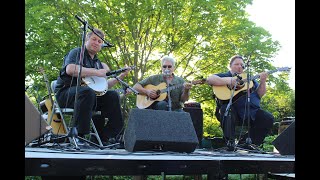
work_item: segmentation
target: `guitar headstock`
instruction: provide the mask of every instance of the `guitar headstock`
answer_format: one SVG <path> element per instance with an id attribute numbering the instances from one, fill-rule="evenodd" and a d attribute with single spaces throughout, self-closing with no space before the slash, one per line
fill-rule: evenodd
<path id="1" fill-rule="evenodd" d="M 43 67 L 38 67 L 38 71 L 42 74 L 45 82 L 48 82 L 48 79 L 46 75 L 45 71 Z"/>
<path id="2" fill-rule="evenodd" d="M 278 70 L 276 71 L 284 71 L 289 72 L 291 69 L 291 67 L 281 67 L 276 69 Z"/>
<path id="3" fill-rule="evenodd" d="M 37 69 L 40 73 L 44 74 L 45 72 L 44 73 L 44 68 L 42 67 L 38 67 Z"/>

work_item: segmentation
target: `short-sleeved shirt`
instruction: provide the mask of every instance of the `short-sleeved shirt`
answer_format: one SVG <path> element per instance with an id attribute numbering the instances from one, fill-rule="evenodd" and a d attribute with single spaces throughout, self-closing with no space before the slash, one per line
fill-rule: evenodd
<path id="1" fill-rule="evenodd" d="M 170 87 L 175 86 L 178 88 L 172 88 L 174 89 L 170 91 L 170 95 L 172 104 L 172 110 L 180 109 L 183 108 L 183 103 L 185 103 L 181 101 L 181 96 L 183 92 L 183 84 L 185 81 L 183 78 L 173 75 L 173 78 L 169 85 Z M 145 86 L 150 84 L 151 85 L 157 86 L 161 83 L 166 83 L 166 81 L 164 78 L 163 74 L 159 74 L 157 75 L 153 75 L 139 82 L 138 83 L 145 87 Z"/>
<path id="2" fill-rule="evenodd" d="M 72 81 L 72 76 L 68 75 L 66 72 L 66 66 L 69 64 L 74 64 L 79 65 L 80 59 L 81 48 L 79 47 L 73 49 L 64 57 L 64 61 L 61 70 L 60 69 L 60 74 L 57 80 L 56 93 L 60 88 L 64 87 L 72 86 L 76 86 L 77 84 L 77 78 L 74 77 Z M 85 48 L 82 65 L 84 66 L 82 67 L 91 68 L 102 69 L 103 67 L 100 60 L 96 57 L 98 56 L 96 54 L 93 59 L 91 57 L 88 52 L 86 48 Z"/>
<path id="3" fill-rule="evenodd" d="M 255 119 L 256 112 L 260 109 L 260 101 L 261 99 L 257 92 L 257 88 L 259 87 L 259 83 L 255 80 L 253 80 L 253 85 L 250 91 L 250 113 L 251 119 Z M 239 95 L 239 97 L 234 101 L 232 103 L 233 110 L 234 110 L 237 112 L 238 116 L 242 121 L 243 119 L 243 117 L 247 118 L 247 113 L 245 117 L 244 115 L 245 115 L 246 112 L 245 111 L 247 107 L 247 100 L 248 100 L 247 96 L 247 92 L 246 90 L 244 91 L 239 93 L 235 96 Z M 216 75 L 220 77 L 232 77 L 232 74 L 229 70 L 228 72 L 215 74 Z"/>

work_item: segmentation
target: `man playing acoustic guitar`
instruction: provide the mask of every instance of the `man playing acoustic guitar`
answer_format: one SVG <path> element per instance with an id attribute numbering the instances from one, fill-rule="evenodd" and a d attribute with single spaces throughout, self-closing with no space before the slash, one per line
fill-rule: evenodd
<path id="1" fill-rule="evenodd" d="M 266 81 L 268 73 L 264 72 L 259 74 L 260 80 L 260 85 L 256 80 L 252 80 L 249 85 L 250 89 L 250 112 L 248 113 L 247 98 L 247 91 L 245 79 L 238 75 L 242 75 L 245 67 L 242 56 L 236 55 L 231 57 L 229 63 L 230 71 L 225 73 L 213 74 L 207 78 L 207 83 L 211 85 L 215 94 L 217 103 L 215 115 L 220 122 L 224 134 L 224 138 L 228 141 L 230 140 L 232 144 L 234 140 L 235 123 L 240 124 L 244 123 L 247 124 L 248 114 L 250 115 L 250 125 L 249 134 L 253 144 L 258 145 L 263 143 L 264 139 L 271 129 L 274 121 L 274 118 L 272 114 L 261 109 L 260 104 L 261 97 L 266 94 Z M 232 103 L 230 107 L 231 113 L 225 113 L 230 98 Z M 232 94 L 233 98 L 231 99 Z"/>
<path id="2" fill-rule="evenodd" d="M 107 80 L 107 74 L 110 70 L 109 67 L 98 59 L 97 54 L 100 51 L 103 44 L 104 33 L 98 29 L 92 29 L 95 31 L 87 33 L 85 42 L 84 55 L 81 70 L 81 77 L 84 83 L 86 78 L 95 79 L 90 83 L 99 82 L 102 84 L 97 83 L 98 91 L 94 89 L 92 88 L 91 84 L 83 85 L 78 87 L 78 96 L 76 109 L 74 114 L 75 122 L 74 126 L 77 127 L 78 136 L 82 137 L 90 132 L 90 119 L 92 118 L 97 129 L 99 135 L 103 143 L 106 144 L 111 137 L 112 141 L 119 136 L 123 129 L 124 123 L 121 110 L 119 94 L 115 91 L 108 91 L 108 87 L 110 88 L 115 85 L 118 81 L 116 78 L 111 78 Z M 57 85 L 55 89 L 56 96 L 60 107 L 65 107 L 74 108 L 77 85 L 77 80 L 79 69 L 79 63 L 81 51 L 80 46 L 71 50 L 64 58 L 64 60 L 60 74 L 57 80 Z M 132 69 L 129 67 L 117 77 L 122 80 L 129 72 Z M 101 111 L 101 115 L 93 116 L 93 111 Z M 96 139 L 94 136 L 91 140 L 97 143 Z M 108 123 L 105 123 L 105 118 L 108 118 Z M 105 89 L 103 92 L 98 90 Z M 102 88 L 98 86 L 102 85 Z"/>
<path id="3" fill-rule="evenodd" d="M 167 89 L 167 83 L 169 83 L 171 102 L 172 107 L 171 108 L 172 111 L 183 111 L 183 103 L 189 99 L 190 90 L 192 86 L 192 83 L 188 83 L 182 78 L 177 76 L 173 73 L 175 69 L 175 58 L 168 56 L 164 56 L 161 60 L 161 64 L 162 74 L 153 75 L 141 81 L 136 83 L 133 87 L 135 89 L 140 93 L 137 97 L 137 107 L 141 109 L 169 110 L 169 106 L 167 92 L 166 87 Z"/>

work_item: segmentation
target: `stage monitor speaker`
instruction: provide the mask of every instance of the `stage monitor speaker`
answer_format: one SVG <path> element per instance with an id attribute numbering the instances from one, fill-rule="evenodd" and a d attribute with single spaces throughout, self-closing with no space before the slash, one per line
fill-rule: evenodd
<path id="1" fill-rule="evenodd" d="M 128 123 L 124 135 L 124 145 L 126 150 L 130 152 L 151 150 L 152 151 L 164 151 L 185 152 L 189 153 L 194 151 L 199 143 L 197 137 L 195 130 L 193 126 L 191 118 L 189 113 L 185 112 L 167 111 L 162 110 L 140 109 L 135 108 L 130 110 Z"/>
<path id="2" fill-rule="evenodd" d="M 190 113 L 191 118 L 198 138 L 200 148 L 202 146 L 203 132 L 203 112 L 201 108 L 199 107 L 190 107 L 186 106 L 182 109 L 186 112 Z"/>
<path id="3" fill-rule="evenodd" d="M 48 124 L 43 118 L 38 110 L 32 103 L 29 98 L 25 94 L 25 145 L 28 144 L 34 140 L 47 132 L 50 128 L 50 126 L 48 126 Z"/>
<path id="4" fill-rule="evenodd" d="M 282 156 L 283 155 L 295 155 L 295 121 L 294 121 L 280 134 L 279 135 L 272 143 Z"/>

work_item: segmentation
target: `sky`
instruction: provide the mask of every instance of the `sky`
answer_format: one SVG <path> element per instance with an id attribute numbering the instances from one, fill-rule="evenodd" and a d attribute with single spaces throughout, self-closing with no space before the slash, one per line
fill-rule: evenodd
<path id="1" fill-rule="evenodd" d="M 258 26 L 262 27 L 266 30 L 272 35 L 272 39 L 280 42 L 281 47 L 277 54 L 273 59 L 273 65 L 277 67 L 291 67 L 288 84 L 289 83 L 290 88 L 295 89 L 295 0 L 253 0 L 252 5 L 247 6 L 246 10 L 249 14 L 249 20 L 253 21 Z"/>

